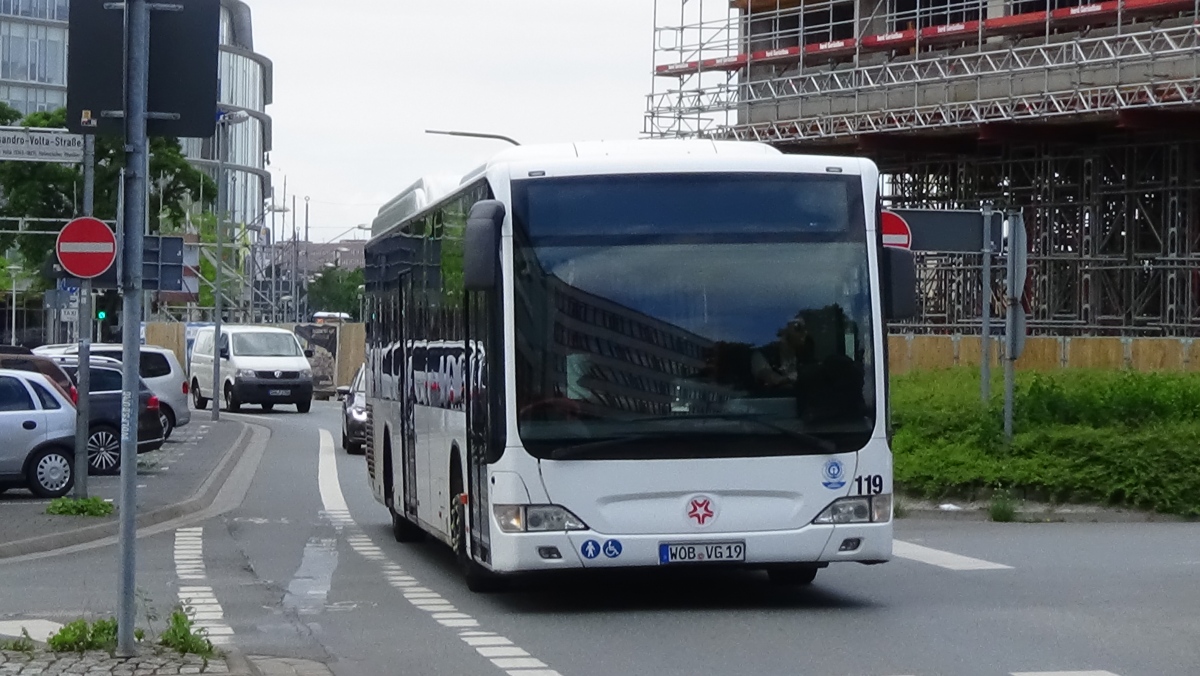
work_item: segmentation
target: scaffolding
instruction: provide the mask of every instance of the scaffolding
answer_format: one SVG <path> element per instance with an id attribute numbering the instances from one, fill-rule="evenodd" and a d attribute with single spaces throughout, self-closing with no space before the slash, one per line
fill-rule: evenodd
<path id="1" fill-rule="evenodd" d="M 1200 0 L 1116 0 L 1091 4 L 1070 0 L 657 0 L 655 10 L 655 67 L 644 132 L 651 137 L 698 137 L 764 141 L 790 152 L 846 152 L 871 157 L 881 165 L 885 203 L 896 208 L 977 208 L 984 203 L 1023 210 L 1030 236 L 1032 273 L 1027 291 L 1033 332 L 1058 334 L 1195 335 L 1200 326 L 1200 134 L 1200 76 Z M 989 298 L 998 311 L 1002 289 L 981 290 L 979 256 L 922 254 L 923 316 L 911 329 L 952 333 L 978 332 L 982 305 Z"/>

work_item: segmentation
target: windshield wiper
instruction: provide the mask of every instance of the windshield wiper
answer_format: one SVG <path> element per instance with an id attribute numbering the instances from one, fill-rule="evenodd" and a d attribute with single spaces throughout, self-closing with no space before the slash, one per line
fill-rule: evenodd
<path id="1" fill-rule="evenodd" d="M 829 441 L 813 435 L 797 431 L 765 419 L 761 416 L 750 414 L 703 414 L 701 415 L 683 415 L 642 418 L 635 419 L 639 422 L 680 421 L 700 421 L 713 420 L 735 422 L 750 422 L 781 433 L 790 438 L 807 443 L 829 453 L 835 453 L 837 449 L 836 445 Z"/>

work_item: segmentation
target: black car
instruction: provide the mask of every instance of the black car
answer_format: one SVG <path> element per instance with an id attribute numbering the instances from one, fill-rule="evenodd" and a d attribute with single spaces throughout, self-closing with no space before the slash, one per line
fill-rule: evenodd
<path id="1" fill-rule="evenodd" d="M 367 439 L 367 421 L 368 417 L 366 396 L 365 371 L 361 366 L 351 386 L 338 388 L 338 393 L 342 400 L 342 445 L 343 449 L 350 453 L 362 453 Z"/>
<path id="2" fill-rule="evenodd" d="M 88 457 L 91 474 L 118 474 L 120 469 L 122 382 L 122 370 L 118 367 L 94 364 L 90 366 L 89 420 Z M 163 429 L 160 422 L 158 399 L 140 378 L 140 386 L 138 426 L 138 454 L 160 449 L 164 442 Z M 66 361 L 60 364 L 65 372 L 77 383 L 79 366 L 77 361 Z"/>

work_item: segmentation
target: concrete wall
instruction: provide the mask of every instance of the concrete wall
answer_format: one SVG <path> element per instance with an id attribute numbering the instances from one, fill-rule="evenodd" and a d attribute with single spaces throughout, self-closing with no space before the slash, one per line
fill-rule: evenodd
<path id="1" fill-rule="evenodd" d="M 1027 340 L 1025 350 L 1015 366 L 1023 370 L 1048 371 L 1066 368 L 1126 369 L 1138 371 L 1177 371 L 1200 372 L 1200 341 L 1186 338 L 1042 337 L 1032 337 Z M 891 335 L 889 339 L 889 364 L 891 373 L 898 374 L 916 370 L 929 370 L 961 366 L 977 366 L 981 363 L 982 342 L 979 336 Z M 992 364 L 999 369 L 1002 353 L 999 340 L 994 340 L 991 351 Z"/>

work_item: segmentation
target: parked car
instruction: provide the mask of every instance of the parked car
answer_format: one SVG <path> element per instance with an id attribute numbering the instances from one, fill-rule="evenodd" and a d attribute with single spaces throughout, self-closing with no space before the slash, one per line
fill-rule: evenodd
<path id="1" fill-rule="evenodd" d="M 65 496 L 74 486 L 73 454 L 76 411 L 72 402 L 50 379 L 40 373 L 23 370 L 0 369 L 0 435 L 5 441 L 0 446 L 0 493 L 9 488 L 25 486 L 40 498 L 55 498 Z"/>
<path id="2" fill-rule="evenodd" d="M 289 330 L 259 326 L 234 326 L 222 327 L 220 346 L 216 344 L 213 327 L 203 328 L 195 336 L 189 369 L 193 403 L 198 410 L 206 409 L 210 401 L 223 395 L 226 411 L 237 412 L 243 404 L 260 405 L 268 412 L 277 404 L 294 404 L 301 413 L 310 412 L 313 395 L 313 371 L 308 359 L 313 356 L 312 350 L 303 350 L 296 336 Z M 213 359 L 218 356 L 222 360 L 220 387 L 213 384 Z"/>
<path id="3" fill-rule="evenodd" d="M 74 405 L 78 400 L 78 393 L 73 380 L 52 358 L 34 354 L 0 354 L 0 369 L 9 369 L 42 374 L 48 378 L 67 395 Z"/>
<path id="4" fill-rule="evenodd" d="M 165 439 L 169 439 L 175 428 L 190 424 L 191 412 L 188 401 L 189 385 L 186 374 L 172 350 L 159 346 L 141 345 L 139 374 L 158 398 L 160 403 L 159 417 Z M 89 356 L 110 358 L 120 365 L 123 354 L 123 346 L 117 343 L 92 344 Z M 50 346 L 36 349 L 48 355 L 78 356 L 78 344 L 62 346 Z"/>
<path id="5" fill-rule="evenodd" d="M 117 474 L 120 470 L 120 462 L 122 391 L 122 372 L 119 366 L 91 363 L 90 370 L 88 460 L 91 474 Z M 140 388 L 138 425 L 138 454 L 161 449 L 164 439 L 159 417 L 160 402 L 143 380 L 139 378 Z M 79 362 L 63 356 L 63 369 L 75 380 L 78 376 Z"/>
<path id="6" fill-rule="evenodd" d="M 367 437 L 367 429 L 368 413 L 367 408 L 365 367 L 360 367 L 351 385 L 338 388 L 338 393 L 342 401 L 342 448 L 348 452 L 358 454 L 363 452 Z"/>

